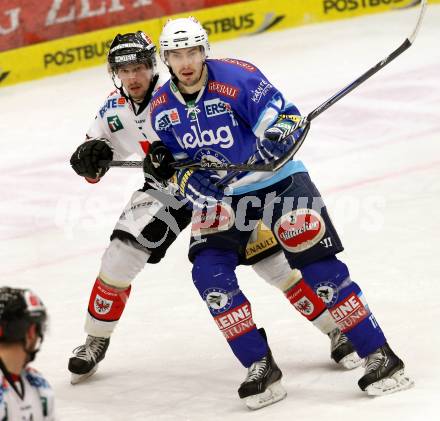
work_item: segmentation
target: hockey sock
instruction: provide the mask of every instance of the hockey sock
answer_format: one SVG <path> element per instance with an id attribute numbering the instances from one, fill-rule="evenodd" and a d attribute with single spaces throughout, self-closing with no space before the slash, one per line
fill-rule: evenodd
<path id="1" fill-rule="evenodd" d="M 301 314 L 323 333 L 327 335 L 337 327 L 333 319 L 325 305 L 312 289 L 308 286 L 302 278 L 301 272 L 296 269 L 291 269 L 289 264 L 283 252 L 281 251 L 259 261 L 252 266 L 255 272 L 267 282 L 282 291 L 294 307 Z"/>
<path id="2" fill-rule="evenodd" d="M 97 278 L 93 287 L 90 298 L 88 308 L 88 316 L 86 320 L 86 332 L 92 336 L 105 337 L 109 337 L 113 331 L 115 326 L 122 314 L 131 291 L 131 285 L 125 288 L 118 288 L 112 287 L 106 284 L 99 278 Z"/>
<path id="3" fill-rule="evenodd" d="M 362 358 L 379 348 L 386 342 L 385 336 L 370 310 L 365 298 L 359 286 L 351 280 L 347 266 L 335 257 L 331 257 L 311 264 L 301 268 L 304 279 L 316 292 L 318 296 L 322 298 L 339 328 L 349 339 L 352 343 L 358 354 Z"/>
<path id="4" fill-rule="evenodd" d="M 200 295 L 206 303 L 211 314 L 220 330 L 225 337 L 234 354 L 245 367 L 250 367 L 254 362 L 263 358 L 268 352 L 267 342 L 257 330 L 252 318 L 251 305 L 239 288 L 234 271 L 238 261 L 238 257 L 234 252 L 218 249 L 204 249 L 196 255 L 192 272 L 194 283 Z"/>
<path id="5" fill-rule="evenodd" d="M 309 285 L 301 277 L 286 291 L 284 293 L 286 297 L 295 308 L 302 315 L 324 333 L 327 334 L 337 327 L 326 306 Z"/>

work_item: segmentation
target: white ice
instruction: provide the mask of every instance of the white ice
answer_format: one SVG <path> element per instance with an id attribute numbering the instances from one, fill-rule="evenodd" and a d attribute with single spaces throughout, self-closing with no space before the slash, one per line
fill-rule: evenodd
<path id="1" fill-rule="evenodd" d="M 438 419 L 440 384 L 440 332 L 436 325 L 440 318 L 440 227 L 438 211 L 440 204 L 440 49 L 440 6 L 429 6 L 424 24 L 413 47 L 314 121 L 310 134 L 298 156 L 304 160 L 329 207 L 346 249 L 341 256 L 349 265 L 353 278 L 359 282 L 392 347 L 405 362 L 408 374 L 417 381 L 415 389 L 379 398 L 368 398 L 356 386 L 363 369 L 343 372 L 329 358 L 329 340 L 296 313 L 279 292 L 259 279 L 246 267 L 238 271 L 241 286 L 252 302 L 255 321 L 266 328 L 274 355 L 283 372 L 288 398 L 259 412 L 249 412 L 239 400 L 236 390 L 246 374 L 229 349 L 192 284 L 186 253 L 189 232 L 183 233 L 161 264 L 148 266 L 133 284 L 132 296 L 98 373 L 84 384 L 70 386 L 67 363 L 71 350 L 84 341 L 83 323 L 90 290 L 114 224 L 131 191 L 141 186 L 142 176 L 137 170 L 112 169 L 99 185 L 88 185 L 73 173 L 67 161 L 112 86 L 103 66 L 0 90 L 0 218 L 1 284 L 32 287 L 44 300 L 50 312 L 50 330 L 35 365 L 48 377 L 56 392 L 59 420 L 268 420 L 338 419 L 364 421 L 392 419 L 403 421 Z M 409 35 L 416 19 L 416 9 L 407 10 L 259 35 L 212 45 L 215 56 L 243 58 L 257 64 L 284 93 L 307 113 L 387 55 Z"/>

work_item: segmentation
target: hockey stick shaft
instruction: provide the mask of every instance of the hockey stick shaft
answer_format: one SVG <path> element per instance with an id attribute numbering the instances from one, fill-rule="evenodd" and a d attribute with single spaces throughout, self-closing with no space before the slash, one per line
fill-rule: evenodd
<path id="1" fill-rule="evenodd" d="M 313 110 L 297 124 L 284 134 L 283 139 L 287 138 L 299 129 L 303 129 L 303 133 L 294 145 L 287 151 L 285 155 L 268 164 L 262 164 L 258 165 L 246 164 L 219 163 L 208 161 L 194 161 L 178 162 L 173 165 L 175 169 L 191 168 L 196 169 L 207 169 L 227 171 L 275 171 L 292 159 L 299 149 L 304 141 L 310 126 L 311 121 L 317 117 L 337 102 L 362 84 L 409 48 L 413 43 L 419 31 L 427 5 L 427 0 L 421 0 L 420 10 L 415 28 L 412 33 L 403 43 L 384 59 L 379 62 L 355 80 L 335 94 Z M 143 164 L 142 161 L 99 161 L 105 166 L 112 167 L 141 168 Z M 222 183 L 225 183 L 223 178 Z"/>

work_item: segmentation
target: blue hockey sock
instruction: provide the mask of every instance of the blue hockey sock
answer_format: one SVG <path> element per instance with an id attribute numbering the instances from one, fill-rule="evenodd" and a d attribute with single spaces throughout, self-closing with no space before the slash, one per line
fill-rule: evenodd
<path id="1" fill-rule="evenodd" d="M 386 343 L 386 339 L 381 329 L 370 310 L 365 298 L 359 286 L 351 280 L 347 266 L 334 256 L 308 265 L 301 268 L 301 270 L 304 280 L 315 290 L 317 294 L 325 303 L 335 321 L 342 332 L 349 338 L 360 357 L 365 357 Z"/>
<path id="2" fill-rule="evenodd" d="M 251 305 L 239 288 L 234 271 L 238 261 L 237 255 L 231 251 L 219 249 L 204 249 L 197 254 L 195 258 L 192 273 L 194 283 L 200 295 L 206 303 L 211 314 L 220 330 L 227 340 L 234 354 L 245 367 L 249 367 L 253 363 L 263 358 L 268 353 L 268 346 L 266 341 L 257 330 L 252 318 Z"/>

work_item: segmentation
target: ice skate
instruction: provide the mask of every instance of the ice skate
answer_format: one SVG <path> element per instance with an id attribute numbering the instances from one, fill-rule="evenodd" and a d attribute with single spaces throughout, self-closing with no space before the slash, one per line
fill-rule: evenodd
<path id="1" fill-rule="evenodd" d="M 265 357 L 251 365 L 248 369 L 247 377 L 238 390 L 239 395 L 249 409 L 256 410 L 272 404 L 285 398 L 287 393 L 281 384 L 282 373 L 273 358 L 270 348 L 268 353 Z"/>
<path id="2" fill-rule="evenodd" d="M 71 384 L 76 384 L 83 381 L 95 373 L 98 367 L 98 363 L 104 359 L 107 348 L 108 348 L 110 339 L 106 338 L 96 337 L 88 335 L 85 344 L 79 346 L 73 350 L 74 356 L 70 358 L 68 368 L 71 373 Z"/>
<path id="3" fill-rule="evenodd" d="M 338 328 L 336 328 L 328 334 L 331 342 L 331 358 L 338 364 L 346 369 L 350 370 L 360 366 L 364 361 L 359 357 L 350 341 L 348 339 L 346 335 L 341 332 Z"/>
<path id="4" fill-rule="evenodd" d="M 365 374 L 358 382 L 359 387 L 369 395 L 374 396 L 380 396 L 408 389 L 414 385 L 414 381 L 407 377 L 404 372 L 404 362 L 396 356 L 387 343 L 366 357 L 365 362 Z"/>

